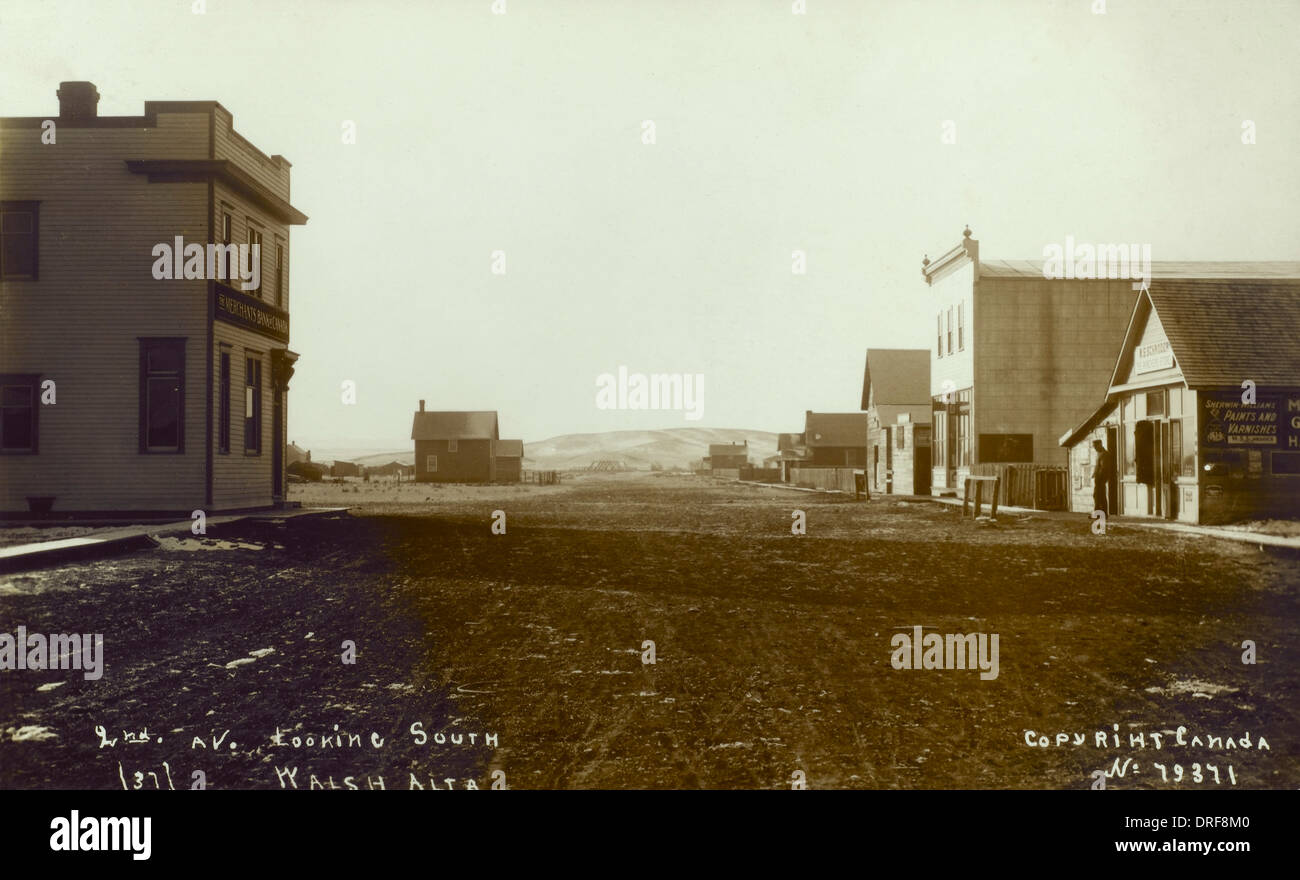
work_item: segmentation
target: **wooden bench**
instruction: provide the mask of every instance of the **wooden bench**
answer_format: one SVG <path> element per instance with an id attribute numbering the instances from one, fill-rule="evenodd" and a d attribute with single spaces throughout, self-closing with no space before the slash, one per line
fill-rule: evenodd
<path id="1" fill-rule="evenodd" d="M 968 475 L 965 480 L 965 491 L 962 503 L 962 516 L 966 516 L 968 505 L 973 499 L 973 511 L 971 515 L 976 518 L 980 516 L 984 484 L 991 484 L 992 492 L 990 503 L 990 515 L 996 519 L 1000 486 L 1000 478 L 995 476 Z M 974 486 L 974 493 L 972 499 L 972 482 Z"/>

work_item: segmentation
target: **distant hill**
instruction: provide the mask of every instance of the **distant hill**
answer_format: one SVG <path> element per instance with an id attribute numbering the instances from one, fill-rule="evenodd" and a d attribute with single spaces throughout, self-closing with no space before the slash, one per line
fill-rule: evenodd
<path id="1" fill-rule="evenodd" d="M 648 470 L 654 462 L 666 468 L 685 467 L 707 455 L 709 444 L 748 441 L 751 460 L 756 464 L 776 452 L 777 434 L 758 430 L 683 427 L 657 430 L 636 430 L 564 435 L 526 444 L 524 466 L 529 469 L 556 470 L 583 468 L 598 460 L 622 461 L 630 468 Z M 414 450 L 382 452 L 355 450 L 366 454 L 345 459 L 367 466 L 378 466 L 395 460 L 405 464 L 414 464 Z M 343 461 L 341 450 L 322 450 Z"/>

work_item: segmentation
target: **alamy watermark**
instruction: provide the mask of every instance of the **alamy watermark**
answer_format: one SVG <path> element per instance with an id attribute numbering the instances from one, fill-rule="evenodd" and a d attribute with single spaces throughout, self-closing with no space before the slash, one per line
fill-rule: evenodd
<path id="1" fill-rule="evenodd" d="M 1151 244 L 1076 243 L 1073 237 L 1066 235 L 1065 244 L 1051 243 L 1044 246 L 1043 276 L 1049 279 L 1129 279 L 1135 280 L 1134 289 L 1143 289 L 1149 286 L 1151 278 Z"/>
<path id="2" fill-rule="evenodd" d="M 671 410 L 684 411 L 686 420 L 696 421 L 702 418 L 704 374 L 657 374 L 629 373 L 626 366 L 619 366 L 617 375 L 605 373 L 596 377 L 596 408 L 604 410 Z"/>
<path id="3" fill-rule="evenodd" d="M 75 669 L 84 670 L 83 677 L 87 680 L 99 680 L 103 672 L 103 634 L 28 634 L 25 626 L 18 626 L 15 635 L 0 632 L 0 670 L 46 670 Z"/>
<path id="4" fill-rule="evenodd" d="M 894 669 L 980 670 L 981 680 L 995 680 L 999 673 L 999 635 L 982 633 L 953 634 L 923 633 L 923 626 L 913 626 L 911 636 L 906 632 L 895 633 L 891 639 L 891 664 Z"/>
<path id="5" fill-rule="evenodd" d="M 259 289 L 261 258 L 259 244 L 210 244 L 184 243 L 183 236 L 176 236 L 173 245 L 162 241 L 152 248 L 151 255 L 157 258 L 152 267 L 153 278 L 157 280 L 239 280 L 244 291 Z"/>

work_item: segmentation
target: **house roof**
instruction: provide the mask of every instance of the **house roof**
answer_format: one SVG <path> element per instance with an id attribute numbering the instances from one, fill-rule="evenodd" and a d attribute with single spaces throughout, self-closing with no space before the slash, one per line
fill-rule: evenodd
<path id="1" fill-rule="evenodd" d="M 1147 294 L 1164 329 L 1187 387 L 1227 386 L 1238 387 L 1247 378 L 1259 385 L 1300 385 L 1300 280 L 1273 280 L 1247 280 L 1189 283 L 1169 282 L 1152 283 Z"/>
<path id="2" fill-rule="evenodd" d="M 808 447 L 865 447 L 867 443 L 868 417 L 866 413 L 824 413 L 806 412 L 805 434 Z"/>
<path id="3" fill-rule="evenodd" d="M 738 444 L 733 443 L 727 444 L 709 444 L 709 457 L 721 455 L 747 455 L 749 451 L 746 440 Z"/>
<path id="4" fill-rule="evenodd" d="M 876 404 L 921 404 L 928 408 L 930 403 L 930 351 L 926 349 L 868 349 L 866 356 L 861 405 L 861 409 L 866 410 L 870 404 L 873 387 Z"/>
<path id="5" fill-rule="evenodd" d="M 1300 262 L 1290 261 L 1151 261 L 1151 279 L 1235 279 L 1300 278 Z M 979 277 L 1025 277 L 1044 278 L 1044 260 L 981 260 L 979 264 Z M 1103 279 L 1077 279 L 1082 280 L 1107 280 Z"/>
<path id="6" fill-rule="evenodd" d="M 417 440 L 446 439 L 499 439 L 497 411 L 419 411 L 414 414 L 412 433 L 412 439 Z"/>
<path id="7" fill-rule="evenodd" d="M 799 449 L 805 446 L 805 439 L 803 433 L 780 433 L 778 436 L 778 443 L 777 447 L 778 451 L 790 451 Z"/>
<path id="8" fill-rule="evenodd" d="M 913 424 L 929 425 L 932 420 L 932 405 L 928 401 L 922 404 L 901 405 L 893 404 L 877 404 L 876 413 L 882 427 L 897 425 L 899 413 L 908 413 Z"/>
<path id="9" fill-rule="evenodd" d="M 502 439 L 497 441 L 496 450 L 496 457 L 507 457 L 522 458 L 524 454 L 524 445 L 522 439 Z"/>

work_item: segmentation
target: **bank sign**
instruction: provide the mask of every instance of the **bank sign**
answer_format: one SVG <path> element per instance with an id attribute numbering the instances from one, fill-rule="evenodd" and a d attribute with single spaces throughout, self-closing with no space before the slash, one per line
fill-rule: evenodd
<path id="1" fill-rule="evenodd" d="M 1203 393 L 1202 430 L 1202 443 L 1208 446 L 1258 446 L 1284 450 L 1300 450 L 1300 397 L 1260 394 L 1254 403 L 1242 403 L 1240 391 Z"/>
<path id="2" fill-rule="evenodd" d="M 245 294 L 218 282 L 215 286 L 214 319 L 243 327 L 283 343 L 287 343 L 289 339 L 289 317 L 287 312 L 269 305 L 258 298 Z"/>

